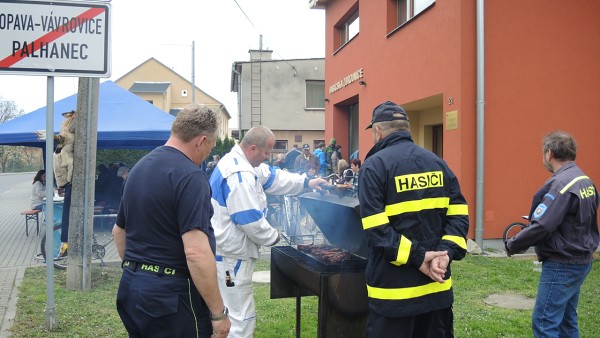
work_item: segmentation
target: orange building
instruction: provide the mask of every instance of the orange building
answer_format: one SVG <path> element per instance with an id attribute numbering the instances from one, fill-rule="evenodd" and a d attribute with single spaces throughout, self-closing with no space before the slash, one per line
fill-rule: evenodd
<path id="1" fill-rule="evenodd" d="M 372 132 L 364 129 L 369 124 L 373 108 L 383 101 L 390 100 L 404 106 L 409 113 L 413 138 L 416 143 L 442 156 L 458 177 L 469 206 L 471 225 L 469 237 L 487 246 L 498 245 L 498 241 L 487 241 L 501 238 L 504 227 L 529 212 L 532 195 L 551 176 L 542 165 L 541 139 L 549 132 L 560 129 L 572 133 L 578 142 L 577 163 L 596 183 L 600 184 L 600 153 L 596 134 L 600 124 L 600 110 L 594 103 L 600 84 L 600 1 L 584 0 L 570 2 L 541 0 L 462 0 L 458 1 L 424 0 L 311 0 L 310 7 L 326 11 L 325 103 L 326 115 L 326 140 L 335 136 L 347 156 L 357 148 L 362 160 L 373 144 Z"/>

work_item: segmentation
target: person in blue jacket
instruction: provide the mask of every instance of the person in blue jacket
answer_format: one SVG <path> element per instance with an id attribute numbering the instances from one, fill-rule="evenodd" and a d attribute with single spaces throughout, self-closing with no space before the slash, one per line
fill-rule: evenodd
<path id="1" fill-rule="evenodd" d="M 327 163 L 326 161 L 324 149 L 325 149 L 325 144 L 322 142 L 320 142 L 314 152 L 314 155 L 318 158 L 320 166 L 320 173 L 321 177 L 327 176 L 326 175 Z"/>

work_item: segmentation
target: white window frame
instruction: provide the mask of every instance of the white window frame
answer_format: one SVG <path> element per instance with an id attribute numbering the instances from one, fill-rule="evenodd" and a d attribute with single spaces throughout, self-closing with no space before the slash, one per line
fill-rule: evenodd
<path id="1" fill-rule="evenodd" d="M 398 26 L 401 26 L 434 4 L 436 0 L 396 0 L 397 6 L 397 18 Z"/>

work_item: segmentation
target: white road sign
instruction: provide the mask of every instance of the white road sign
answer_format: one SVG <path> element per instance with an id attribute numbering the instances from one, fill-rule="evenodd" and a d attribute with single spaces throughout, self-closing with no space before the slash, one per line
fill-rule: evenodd
<path id="1" fill-rule="evenodd" d="M 36 1 L 0 0 L 0 73 L 28 75 L 63 76 L 109 77 L 111 72 L 110 55 L 110 3 L 102 1 L 54 1 L 50 2 Z"/>

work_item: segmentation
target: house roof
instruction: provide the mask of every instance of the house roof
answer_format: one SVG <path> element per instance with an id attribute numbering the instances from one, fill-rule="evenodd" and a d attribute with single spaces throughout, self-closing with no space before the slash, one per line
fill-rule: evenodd
<path id="1" fill-rule="evenodd" d="M 137 93 L 165 93 L 171 84 L 170 82 L 135 82 L 129 89 L 130 92 Z"/>
<path id="2" fill-rule="evenodd" d="M 120 77 L 114 82 L 119 82 L 123 78 L 127 76 L 131 73 L 142 67 L 147 63 L 152 61 L 157 63 L 174 74 L 178 77 L 187 82 L 189 82 L 189 80 L 179 74 L 168 67 L 164 64 L 153 57 L 152 57 L 147 60 Z M 219 103 L 222 108 L 222 111 L 226 114 L 228 118 L 232 118 L 224 104 L 198 87 L 194 85 L 195 89 L 207 96 L 213 100 Z"/>

